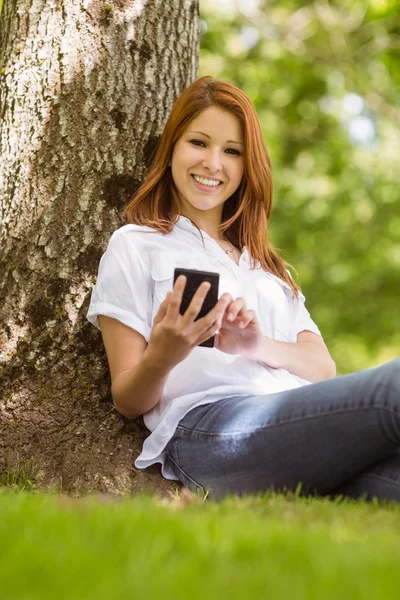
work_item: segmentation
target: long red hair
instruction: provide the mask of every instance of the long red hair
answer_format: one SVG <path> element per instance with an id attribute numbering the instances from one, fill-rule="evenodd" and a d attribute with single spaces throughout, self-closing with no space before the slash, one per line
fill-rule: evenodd
<path id="1" fill-rule="evenodd" d="M 128 222 L 150 227 L 164 234 L 171 232 L 180 214 L 180 205 L 178 193 L 169 166 L 175 144 L 192 121 L 205 109 L 211 106 L 216 106 L 231 113 L 239 119 L 244 135 L 244 174 L 238 190 L 225 201 L 219 232 L 234 245 L 240 249 L 246 246 L 251 257 L 261 263 L 261 267 L 284 280 L 297 296 L 298 286 L 285 269 L 290 264 L 279 257 L 269 238 L 268 231 L 268 221 L 271 212 L 273 191 L 270 159 L 264 143 L 258 116 L 249 98 L 238 88 L 231 83 L 215 80 L 211 77 L 207 76 L 199 79 L 186 88 L 174 104 L 162 134 L 151 166 L 145 179 L 129 203 L 125 212 Z"/>

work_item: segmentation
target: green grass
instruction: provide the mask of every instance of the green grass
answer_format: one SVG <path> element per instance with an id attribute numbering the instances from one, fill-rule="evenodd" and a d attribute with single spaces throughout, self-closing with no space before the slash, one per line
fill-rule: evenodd
<path id="1" fill-rule="evenodd" d="M 12 488 L 19 491 L 31 491 L 36 488 L 35 481 L 39 468 L 34 464 L 32 460 L 28 460 L 22 463 L 18 455 L 14 461 L 8 460 L 4 470 L 0 472 L 0 486 Z"/>
<path id="2" fill-rule="evenodd" d="M 72 499 L 53 495 L 5 490 L 0 493 L 0 593 L 2 600 L 63 600 L 115 600 L 132 598 L 184 600 L 238 598 L 317 600 L 398 599 L 400 592 L 400 505 L 380 505 L 353 501 L 339 504 L 323 499 L 310 499 L 269 494 L 251 498 L 228 498 L 219 502 L 194 500 L 185 507 L 177 500 L 162 504 L 159 499 L 144 494 L 135 498 L 109 502 L 109 498 Z"/>

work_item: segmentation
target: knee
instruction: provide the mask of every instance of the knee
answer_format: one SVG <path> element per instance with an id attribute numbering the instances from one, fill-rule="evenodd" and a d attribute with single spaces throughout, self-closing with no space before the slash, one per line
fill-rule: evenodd
<path id="1" fill-rule="evenodd" d="M 382 372 L 383 379 L 385 384 L 391 388 L 398 391 L 400 396 L 400 358 L 395 359 L 382 365 L 380 368 Z"/>

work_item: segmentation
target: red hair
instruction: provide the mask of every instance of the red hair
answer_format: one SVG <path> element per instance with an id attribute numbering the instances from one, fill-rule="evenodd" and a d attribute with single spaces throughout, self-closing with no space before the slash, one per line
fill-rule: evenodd
<path id="1" fill-rule="evenodd" d="M 280 258 L 269 239 L 268 224 L 272 206 L 272 180 L 270 159 L 264 143 L 258 116 L 249 98 L 238 88 L 231 83 L 215 80 L 208 76 L 199 79 L 186 88 L 174 104 L 162 134 L 150 169 L 145 179 L 125 209 L 128 222 L 150 227 L 162 233 L 170 233 L 173 229 L 180 212 L 179 196 L 169 166 L 175 144 L 192 121 L 205 109 L 211 106 L 215 106 L 227 111 L 237 117 L 242 127 L 244 138 L 244 174 L 238 190 L 225 201 L 221 224 L 218 229 L 232 244 L 241 249 L 245 245 L 250 256 L 261 263 L 262 268 L 284 280 L 291 288 L 296 296 L 299 288 L 285 268 L 290 264 Z"/>

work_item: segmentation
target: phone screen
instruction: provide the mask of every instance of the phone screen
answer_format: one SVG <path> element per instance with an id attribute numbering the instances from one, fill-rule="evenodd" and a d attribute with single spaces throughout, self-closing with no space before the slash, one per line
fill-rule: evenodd
<path id="1" fill-rule="evenodd" d="M 175 268 L 174 275 L 174 286 L 177 278 L 181 275 L 185 275 L 187 279 L 180 308 L 180 314 L 184 315 L 197 289 L 203 281 L 207 281 L 211 283 L 211 288 L 210 288 L 199 313 L 195 320 L 203 317 L 214 307 L 218 300 L 219 278 L 219 273 L 215 273 L 206 271 L 201 271 L 193 269 Z M 205 347 L 214 347 L 214 336 L 198 345 Z"/>

